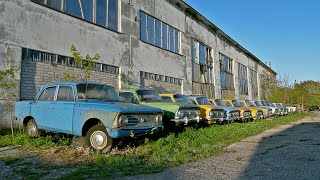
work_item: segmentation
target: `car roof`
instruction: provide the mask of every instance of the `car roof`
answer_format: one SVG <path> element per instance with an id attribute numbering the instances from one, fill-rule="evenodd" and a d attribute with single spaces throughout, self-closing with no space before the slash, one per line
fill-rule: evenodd
<path id="1" fill-rule="evenodd" d="M 51 83 L 48 83 L 42 86 L 50 86 L 65 85 L 71 85 L 86 84 L 96 84 L 103 85 L 107 86 L 112 87 L 112 86 L 106 84 L 91 82 L 55 82 Z"/>

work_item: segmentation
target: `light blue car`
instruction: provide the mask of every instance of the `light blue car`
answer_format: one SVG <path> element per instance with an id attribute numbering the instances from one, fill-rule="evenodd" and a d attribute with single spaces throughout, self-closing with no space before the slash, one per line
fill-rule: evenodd
<path id="1" fill-rule="evenodd" d="M 34 101 L 21 101 L 16 103 L 15 108 L 15 115 L 17 120 L 25 127 L 26 131 L 30 136 L 35 137 L 39 136 L 42 131 L 49 131 L 69 134 L 77 136 L 85 136 L 86 144 L 94 149 L 104 152 L 108 152 L 112 147 L 113 139 L 128 137 L 138 137 L 157 133 L 163 129 L 162 120 L 163 113 L 160 109 L 136 104 L 121 102 L 118 94 L 113 87 L 106 85 L 93 83 L 79 82 L 63 82 L 48 84 L 41 87 Z"/>

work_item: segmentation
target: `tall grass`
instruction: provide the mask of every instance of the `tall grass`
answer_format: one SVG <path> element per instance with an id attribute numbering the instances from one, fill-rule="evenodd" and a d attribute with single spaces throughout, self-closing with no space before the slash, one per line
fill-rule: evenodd
<path id="1" fill-rule="evenodd" d="M 89 163 L 81 167 L 75 172 L 63 177 L 63 179 L 85 179 L 89 177 L 104 178 L 109 178 L 121 175 L 131 175 L 153 173 L 161 171 L 169 167 L 177 166 L 189 162 L 198 161 L 213 155 L 224 152 L 223 148 L 246 137 L 255 135 L 279 125 L 290 123 L 310 115 L 306 113 L 299 114 L 294 114 L 283 117 L 277 117 L 272 120 L 260 120 L 248 123 L 236 123 L 224 126 L 218 125 L 214 125 L 207 128 L 198 129 L 188 128 L 183 132 L 178 134 L 173 133 L 168 136 L 139 147 L 126 149 L 126 153 L 118 155 L 96 155 L 96 162 Z"/>
<path id="2" fill-rule="evenodd" d="M 186 128 L 182 133 L 173 133 L 156 141 L 152 141 L 148 144 L 133 148 L 129 148 L 105 155 L 97 154 L 93 154 L 95 161 L 84 162 L 84 164 L 78 167 L 78 170 L 70 174 L 63 176 L 62 179 L 70 179 L 103 178 L 108 178 L 116 176 L 131 175 L 146 173 L 152 173 L 161 171 L 166 168 L 180 165 L 189 162 L 198 161 L 218 153 L 224 153 L 223 148 L 246 137 L 258 134 L 266 130 L 282 124 L 287 124 L 310 115 L 307 113 L 300 113 L 282 117 L 277 117 L 271 120 L 260 120 L 248 123 L 235 123 L 228 125 L 215 125 L 205 128 L 198 129 Z M 16 145 L 20 145 L 28 147 L 37 147 L 39 148 L 60 146 L 69 143 L 68 139 L 58 142 L 56 142 L 52 136 L 47 136 L 33 139 L 23 134 L 17 134 L 13 140 L 10 135 L 0 136 L 0 146 Z"/>

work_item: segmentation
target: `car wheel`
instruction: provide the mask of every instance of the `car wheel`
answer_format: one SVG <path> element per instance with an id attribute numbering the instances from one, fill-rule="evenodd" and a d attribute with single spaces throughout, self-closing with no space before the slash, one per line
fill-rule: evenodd
<path id="1" fill-rule="evenodd" d="M 39 137 L 41 135 L 42 131 L 38 129 L 38 127 L 34 119 L 32 119 L 28 121 L 26 128 L 27 134 L 32 137 Z"/>
<path id="2" fill-rule="evenodd" d="M 101 153 L 106 153 L 110 151 L 112 147 L 113 141 L 113 140 L 108 134 L 106 130 L 105 126 L 99 124 L 94 126 L 89 129 L 86 135 L 86 143 L 87 145 L 92 147 L 95 150 L 103 152 Z"/>

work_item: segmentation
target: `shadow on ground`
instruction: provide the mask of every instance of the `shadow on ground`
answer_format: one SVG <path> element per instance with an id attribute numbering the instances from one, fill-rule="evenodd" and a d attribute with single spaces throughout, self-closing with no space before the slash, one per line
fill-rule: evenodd
<path id="1" fill-rule="evenodd" d="M 250 159 L 247 167 L 239 178 L 244 180 L 249 179 L 319 179 L 320 175 L 319 167 L 320 161 L 320 123 L 312 122 L 307 122 L 305 123 L 299 124 L 279 133 L 264 139 L 259 143 L 256 150 Z"/>

